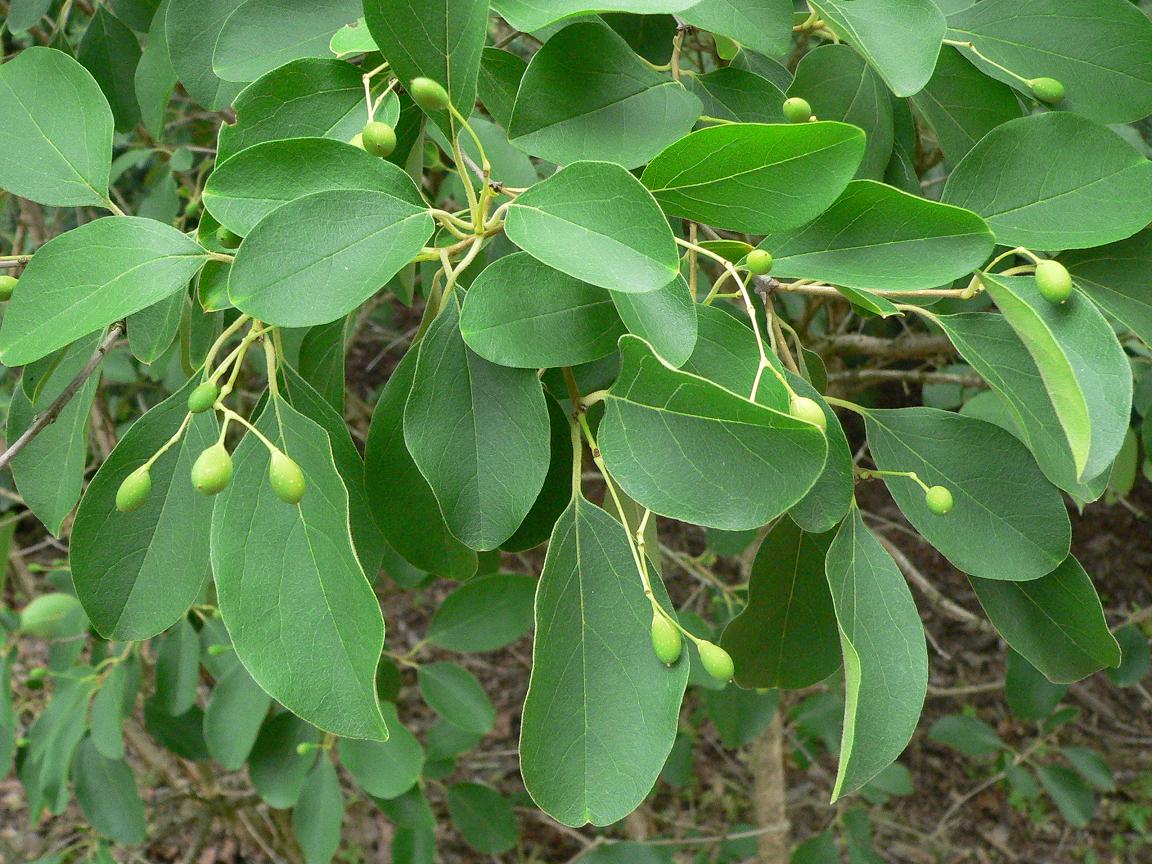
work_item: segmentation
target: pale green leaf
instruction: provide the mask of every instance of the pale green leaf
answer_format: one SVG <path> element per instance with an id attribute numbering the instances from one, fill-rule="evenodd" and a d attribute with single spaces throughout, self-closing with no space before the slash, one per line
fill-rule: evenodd
<path id="1" fill-rule="evenodd" d="M 568 17 L 591 12 L 623 12 L 635 14 L 655 14 L 679 12 L 695 4 L 698 0 L 546 0 L 493 0 L 492 7 L 512 27 L 521 31 L 530 32 Z"/>
<path id="2" fill-rule="evenodd" d="M 102 755 L 89 736 L 77 748 L 72 770 L 78 802 L 88 824 L 98 832 L 121 844 L 135 845 L 145 841 L 147 830 L 143 803 L 139 795 L 133 771 L 124 760 L 110 759 Z"/>
<path id="3" fill-rule="evenodd" d="M 248 671 L 238 662 L 228 672 L 217 680 L 204 713 L 204 739 L 213 760 L 226 770 L 235 771 L 241 769 L 252 750 L 272 702 L 271 698 L 252 678 Z"/>
<path id="4" fill-rule="evenodd" d="M 419 778 L 425 760 L 423 748 L 412 733 L 400 722 L 395 705 L 389 702 L 381 702 L 381 709 L 390 731 L 389 739 L 385 742 L 351 739 L 342 739 L 339 745 L 340 759 L 360 788 L 375 798 L 388 800 L 399 797 L 412 788 Z"/>
<path id="5" fill-rule="evenodd" d="M 694 351 L 698 333 L 697 305 L 683 276 L 679 276 L 663 288 L 642 294 L 612 292 L 611 297 L 621 318 L 629 332 L 647 341 L 660 356 L 673 366 L 680 367 Z"/>
<path id="6" fill-rule="evenodd" d="M 344 812 L 344 797 L 337 772 L 330 758 L 323 752 L 307 777 L 293 811 L 292 818 L 293 832 L 300 846 L 306 864 L 329 864 L 333 859 L 340 845 Z"/>
<path id="7" fill-rule="evenodd" d="M 498 792 L 490 787 L 475 783 L 460 783 L 449 787 L 447 791 L 447 803 L 452 822 L 465 840 L 473 848 L 484 855 L 496 855 L 507 851 L 515 846 L 518 836 L 518 827 L 512 805 Z"/>
<path id="8" fill-rule="evenodd" d="M 498 573 L 473 578 L 453 591 L 440 605 L 429 624 L 426 640 L 451 652 L 482 652 L 496 650 L 516 641 L 531 629 L 533 622 L 533 603 L 537 581 L 531 577 L 504 573 Z"/>
<path id="9" fill-rule="evenodd" d="M 356 20 L 361 13 L 361 0 L 316 0 L 303 4 L 290 0 L 244 0 L 225 20 L 214 45 L 211 59 L 213 72 L 227 82 L 248 82 L 295 59 L 327 56 L 329 43 L 334 32 L 344 25 Z"/>
<path id="10" fill-rule="evenodd" d="M 485 735 L 492 730 L 495 720 L 495 709 L 477 678 L 466 668 L 450 662 L 440 661 L 421 665 L 418 671 L 418 681 L 421 697 L 434 711 L 447 721 L 464 730 L 479 735 Z"/>
<path id="11" fill-rule="evenodd" d="M 793 4 L 788 0 L 700 0 L 681 12 L 679 17 L 689 24 L 727 37 L 755 51 L 771 56 L 779 56 L 787 52 L 791 45 L 791 28 L 793 21 Z"/>

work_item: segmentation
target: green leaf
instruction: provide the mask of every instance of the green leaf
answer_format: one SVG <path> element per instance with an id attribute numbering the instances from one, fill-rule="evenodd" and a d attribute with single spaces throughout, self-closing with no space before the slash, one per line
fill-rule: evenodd
<path id="1" fill-rule="evenodd" d="M 689 24 L 727 37 L 755 51 L 771 56 L 780 56 L 788 51 L 791 45 L 792 5 L 788 0 L 701 0 L 684 10 L 679 17 Z"/>
<path id="2" fill-rule="evenodd" d="M 883 178 L 893 152 L 894 136 L 893 103 L 891 94 L 880 77 L 855 50 L 845 45 L 822 45 L 804 55 L 796 69 L 795 75 L 787 91 L 788 97 L 800 97 L 808 101 L 816 118 L 826 121 L 838 121 L 859 127 L 866 135 L 865 147 L 855 177 L 879 180 Z"/>
<path id="3" fill-rule="evenodd" d="M 129 316 L 126 322 L 130 349 L 134 357 L 147 364 L 153 364 L 165 354 L 176 338 L 188 299 L 186 292 L 178 291 L 166 298 Z"/>
<path id="4" fill-rule="evenodd" d="M 698 321 L 698 337 L 692 354 L 680 370 L 706 379 L 737 394 L 751 393 L 759 360 L 754 334 L 742 313 L 734 310 L 730 312 L 718 305 L 701 305 L 697 307 Z M 789 394 L 776 377 L 766 372 L 761 378 L 755 402 L 778 411 L 788 412 Z"/>
<path id="5" fill-rule="evenodd" d="M 187 284 L 206 259 L 206 253 L 192 240 L 174 228 L 149 219 L 121 216 L 98 219 L 56 237 L 37 250 L 20 279 L 20 289 L 9 303 L 0 334 L 0 359 L 7 366 L 24 365 L 130 314 L 157 303 Z"/>
<path id="6" fill-rule="evenodd" d="M 657 291 L 640 294 L 612 292 L 611 298 L 628 331 L 648 342 L 658 354 L 673 366 L 679 367 L 688 359 L 694 350 L 698 334 L 697 307 L 684 276 L 680 276 Z"/>
<path id="7" fill-rule="evenodd" d="M 493 0 L 492 7 L 513 28 L 526 32 L 537 30 L 547 25 L 568 17 L 591 12 L 623 12 L 635 14 L 654 14 L 679 12 L 695 4 L 698 0 L 550 0 L 546 5 L 533 0 Z"/>
<path id="8" fill-rule="evenodd" d="M 780 700 L 778 692 L 746 690 L 739 687 L 724 687 L 720 689 L 704 689 L 701 694 L 710 720 L 725 747 L 735 749 L 745 746 L 766 730 L 776 715 Z"/>
<path id="9" fill-rule="evenodd" d="M 1079 775 L 1097 789 L 1108 792 L 1116 791 L 1115 777 L 1111 768 L 1105 760 L 1097 753 L 1088 749 L 1076 747 L 1063 747 L 1060 752 L 1068 761 Z"/>
<path id="10" fill-rule="evenodd" d="M 172 65 L 190 97 L 204 107 L 213 110 L 227 106 L 241 89 L 240 85 L 220 79 L 212 68 L 213 55 L 218 38 L 230 15 L 243 4 L 246 0 L 200 0 L 194 4 L 175 2 L 169 4 L 165 21 L 165 33 Z"/>
<path id="11" fill-rule="evenodd" d="M 347 334 L 353 316 L 310 328 L 301 342 L 298 364 L 300 377 L 316 395 L 322 399 L 342 420 L 345 404 L 345 359 Z"/>
<path id="12" fill-rule="evenodd" d="M 786 95 L 775 84 L 757 74 L 732 66 L 717 69 L 705 74 L 684 79 L 686 85 L 703 103 L 702 114 L 736 122 L 759 123 L 784 123 L 782 107 Z"/>
<path id="13" fill-rule="evenodd" d="M 478 92 L 479 100 L 490 115 L 505 129 L 509 127 L 519 86 L 527 66 L 527 61 L 515 53 L 489 46 L 483 50 L 478 81 Z"/>
<path id="14" fill-rule="evenodd" d="M 514 534 L 500 545 L 503 551 L 518 552 L 536 547 L 547 540 L 559 515 L 566 508 L 572 497 L 573 444 L 571 418 L 557 403 L 555 399 L 546 396 L 550 429 L 550 459 L 548 471 L 540 492 L 530 511 Z"/>
<path id="15" fill-rule="evenodd" d="M 480 683 L 473 674 L 461 666 L 450 662 L 441 661 L 420 665 L 418 672 L 418 681 L 421 697 L 433 710 L 447 721 L 464 730 L 479 735 L 485 735 L 492 730 L 495 720 L 495 709 Z"/>
<path id="16" fill-rule="evenodd" d="M 129 654 L 127 658 L 113 665 L 92 702 L 90 729 L 93 744 L 101 754 L 110 759 L 124 759 L 124 745 L 123 722 L 125 716 L 132 713 L 140 680 L 139 662 L 134 654 Z"/>
<path id="17" fill-rule="evenodd" d="M 1011 647 L 1023 656 L 1053 683 L 1068 683 L 1082 679 L 1104 667 L 1117 667 L 1121 660 L 1120 647 L 1108 628 L 1099 599 L 1089 577 L 1076 559 L 1070 555 L 1060 567 L 1042 578 L 1026 582 L 1011 582 L 971 579 L 973 588 L 990 620 Z"/>
<path id="18" fill-rule="evenodd" d="M 18 774 L 25 791 L 30 818 L 38 819 L 46 806 L 53 813 L 62 812 L 67 805 L 69 796 L 68 781 L 74 753 L 85 733 L 87 706 L 93 690 L 92 681 L 58 678 L 55 683 L 51 699 L 27 729 L 25 736 L 28 740 L 18 767 Z"/>
<path id="19" fill-rule="evenodd" d="M 378 523 L 389 543 L 403 558 L 422 570 L 449 578 L 466 579 L 477 570 L 477 555 L 450 533 L 432 491 L 411 456 L 404 441 L 403 426 L 404 407 L 409 397 L 417 364 L 418 350 L 410 350 L 401 360 L 381 393 L 374 412 L 365 448 L 366 486 L 374 492 L 368 497 Z"/>
<path id="20" fill-rule="evenodd" d="M 536 631 L 531 679 L 524 706 L 520 744 L 521 769 L 527 791 L 542 810 L 569 826 L 612 824 L 627 815 L 648 795 L 671 749 L 688 674 L 687 661 L 666 668 L 653 653 L 650 634 L 652 610 L 643 590 L 622 526 L 606 512 L 577 496 L 558 522 L 552 536 L 536 599 Z M 666 609 L 671 607 L 657 581 L 657 598 Z"/>
<path id="21" fill-rule="evenodd" d="M 412 788 L 420 777 L 425 758 L 423 749 L 413 734 L 399 721 L 395 704 L 383 701 L 381 708 L 390 732 L 389 740 L 383 742 L 351 739 L 342 739 L 339 744 L 340 759 L 360 788 L 375 798 L 388 800 L 399 797 Z"/>
<path id="22" fill-rule="evenodd" d="M 304 4 L 288 0 L 244 0 L 228 17 L 221 28 L 212 52 L 212 69 L 222 80 L 233 82 L 249 82 L 293 60 L 308 57 L 327 57 L 331 35 L 342 26 L 357 19 L 361 13 L 360 0 L 317 0 Z"/>
<path id="23" fill-rule="evenodd" d="M 832 535 L 804 533 L 791 519 L 785 518 L 775 524 L 760 546 L 753 564 L 748 587 L 748 605 L 725 628 L 720 644 L 732 656 L 735 663 L 735 680 L 741 687 L 799 689 L 818 683 L 833 674 L 842 664 L 835 613 L 825 577 L 825 559 Z"/>
<path id="24" fill-rule="evenodd" d="M 141 57 L 141 49 L 135 36 L 129 28 L 105 7 L 97 7 L 95 15 L 91 19 L 77 48 L 77 59 L 95 78 L 113 110 L 116 132 L 130 132 L 140 118 L 140 111 L 135 88 L 135 72 Z"/>
<path id="25" fill-rule="evenodd" d="M 1078 480 L 1091 479 L 1107 471 L 1119 451 L 1128 429 L 1132 402 L 1132 378 L 1129 362 L 1110 325 L 1090 301 L 1076 294 L 1064 304 L 1053 304 L 1041 296 L 1033 278 L 983 275 L 982 280 L 988 292 L 1027 349 L 1035 363 L 1071 450 Z"/>
<path id="26" fill-rule="evenodd" d="M 514 533 L 531 508 L 542 485 L 549 466 L 549 422 L 541 384 L 534 370 L 499 367 L 471 352 L 461 337 L 455 298 L 449 297 L 445 308 L 422 339 L 411 392 L 404 410 L 404 438 L 408 449 L 435 496 L 449 530 L 472 549 L 493 550 Z"/>
<path id="27" fill-rule="evenodd" d="M 331 36 L 328 47 L 332 54 L 340 56 L 376 52 L 380 51 L 368 30 L 365 21 L 362 17 L 342 27 Z"/>
<path id="28" fill-rule="evenodd" d="M 309 326 L 334 321 L 356 308 L 388 281 L 419 252 L 433 232 L 433 221 L 425 206 L 393 193 L 364 189 L 346 189 L 317 192 L 292 201 L 271 212 L 256 225 L 238 250 L 229 279 L 229 297 L 237 308 L 267 323 L 290 327 Z"/>
<path id="29" fill-rule="evenodd" d="M 813 9 L 824 21 L 827 28 L 852 44 L 878 73 L 897 97 L 910 96 L 920 91 L 929 80 L 935 67 L 947 26 L 944 16 L 932 0 L 813 0 Z"/>
<path id="30" fill-rule="evenodd" d="M 204 713 L 204 739 L 213 760 L 226 770 L 238 771 L 249 757 L 271 705 L 271 697 L 260 688 L 241 664 L 237 663 L 216 682 Z"/>
<path id="31" fill-rule="evenodd" d="M 852 503 L 854 494 L 853 455 L 839 419 L 818 390 L 806 380 L 789 372 L 784 372 L 792 387 L 800 395 L 811 399 L 821 407 L 827 421 L 826 436 L 828 447 L 828 455 L 822 472 L 809 492 L 789 510 L 789 515 L 806 532 L 821 533 L 831 530 L 846 516 Z"/>
<path id="32" fill-rule="evenodd" d="M 1040 249 L 1089 248 L 1129 237 L 1152 221 L 1152 164 L 1116 133 L 1077 115 L 1056 111 L 1019 118 L 999 126 L 987 134 L 952 171 L 941 197 L 945 202 L 970 209 L 983 216 L 1001 244 Z"/>
<path id="33" fill-rule="evenodd" d="M 773 254 L 773 276 L 809 278 L 857 289 L 914 291 L 939 286 L 972 272 L 988 258 L 996 243 L 984 220 L 970 211 L 933 202 L 867 179 L 850 182 L 838 199 L 813 221 L 792 231 L 767 236 L 759 245 Z"/>
<path id="34" fill-rule="evenodd" d="M 694 524 L 730 530 L 742 530 L 762 526 L 794 505 L 812 486 L 823 468 L 828 448 L 823 433 L 814 426 L 758 404 L 696 375 L 674 369 L 653 353 L 651 347 L 635 336 L 621 338 L 622 365 L 619 377 L 606 398 L 606 412 L 598 433 L 602 455 L 611 475 L 631 498 L 658 514 Z"/>
<path id="35" fill-rule="evenodd" d="M 502 257 L 484 269 L 469 289 L 460 314 L 460 330 L 467 346 L 486 360 L 504 366 L 535 369 L 579 365 L 615 352 L 617 338 L 626 331 L 613 303 L 613 293 L 550 268 L 523 252 Z"/>
<path id="36" fill-rule="evenodd" d="M 961 714 L 944 716 L 935 721 L 927 732 L 929 739 L 953 748 L 969 756 L 976 757 L 994 755 L 1007 747 L 994 728 L 979 719 Z"/>
<path id="37" fill-rule="evenodd" d="M 987 76 L 977 69 L 952 47 L 946 46 L 941 50 L 933 76 L 920 92 L 912 97 L 912 103 L 932 128 L 942 151 L 949 162 L 955 166 L 983 136 L 998 126 L 1021 116 L 1021 106 L 1012 88 Z"/>
<path id="38" fill-rule="evenodd" d="M 296 714 L 320 728 L 343 736 L 384 740 L 388 734 L 376 698 L 375 671 L 383 645 L 384 624 L 376 597 L 355 555 L 350 536 L 347 493 L 334 464 L 327 433 L 274 395 L 257 421 L 257 427 L 302 468 L 309 485 L 299 505 L 287 505 L 273 493 L 268 480 L 269 450 L 252 435 L 246 436 L 234 453 L 235 473 L 232 482 L 216 499 L 213 515 L 211 553 L 220 609 L 240 659 L 262 688 Z M 274 604 L 280 614 L 268 615 L 269 604 Z"/>
<path id="39" fill-rule="evenodd" d="M 533 622 L 533 604 L 537 582 L 533 577 L 504 573 L 497 573 L 472 579 L 453 591 L 439 606 L 429 626 L 426 640 L 451 652 L 481 652 L 497 650 L 518 640 L 531 629 Z"/>
<path id="40" fill-rule="evenodd" d="M 1148 639 L 1138 625 L 1129 624 L 1117 629 L 1115 636 L 1121 649 L 1121 662 L 1118 667 L 1108 669 L 1108 677 L 1119 687 L 1130 687 L 1142 681 L 1152 667 L 1152 652 Z"/>
<path id="41" fill-rule="evenodd" d="M 278 809 L 285 809 L 295 805 L 317 758 L 317 752 L 314 748 L 302 756 L 296 751 L 299 744 L 319 745 L 321 738 L 319 731 L 288 711 L 284 711 L 269 718 L 261 730 L 248 761 L 248 771 L 254 789 L 269 806 Z"/>
<path id="42" fill-rule="evenodd" d="M 807 223 L 836 200 L 858 167 L 864 150 L 864 133 L 842 123 L 809 123 L 805 124 L 729 124 L 705 128 L 684 137 L 657 155 L 646 168 L 641 179 L 667 213 L 726 229 L 760 234 L 786 230 Z"/>
<path id="43" fill-rule="evenodd" d="M 1095 303 L 1128 327 L 1147 345 L 1152 345 L 1152 295 L 1148 290 L 1145 274 L 1152 263 L 1152 230 L 1145 229 L 1125 240 L 1093 249 L 1067 252 L 1059 256 L 1059 260 L 1068 268 L 1078 288 Z"/>
<path id="44" fill-rule="evenodd" d="M 132 770 L 123 759 L 109 759 L 101 754 L 89 736 L 77 748 L 73 769 L 77 800 L 87 822 L 97 831 L 122 844 L 137 845 L 146 839 L 147 828 L 143 804 L 140 798 Z"/>
<path id="45" fill-rule="evenodd" d="M 8 13 L 5 23 L 5 29 L 14 34 L 22 33 L 39 23 L 42 18 L 49 12 L 51 5 L 51 0 L 14 0 L 9 5 Z"/>
<path id="46" fill-rule="evenodd" d="M 547 41 L 532 59 L 522 79 L 508 129 L 511 142 L 529 154 L 560 164 L 584 160 L 603 160 L 633 168 L 647 163 L 655 154 L 690 131 L 701 112 L 700 101 L 676 81 L 655 70 L 633 52 L 623 38 L 601 23 L 572 23 Z"/>
<path id="47" fill-rule="evenodd" d="M 186 618 L 181 618 L 160 640 L 156 656 L 155 679 L 155 698 L 169 715 L 176 717 L 184 714 L 195 704 L 199 682 L 200 648 L 197 632 Z"/>
<path id="48" fill-rule="evenodd" d="M 81 503 L 71 534 L 70 559 L 76 592 L 96 630 L 108 639 L 142 640 L 158 634 L 180 619 L 198 596 L 210 573 L 208 542 L 214 502 L 196 491 L 189 478 L 193 461 L 218 438 L 218 424 L 212 411 L 194 415 L 179 442 L 161 456 L 150 469 L 152 491 L 141 508 L 128 514 L 115 509 L 115 497 L 120 484 L 176 433 L 187 414 L 187 397 L 200 380 L 193 378 L 166 400 L 147 412 L 129 428 L 92 480 Z"/>
<path id="49" fill-rule="evenodd" d="M 864 523 L 860 511 L 854 507 L 833 540 L 827 555 L 827 577 L 840 632 L 846 692 L 843 736 L 833 801 L 861 787 L 899 756 L 916 728 L 927 690 L 927 653 L 922 623 L 902 572 Z"/>
<path id="50" fill-rule="evenodd" d="M 1025 658 L 1009 647 L 1006 663 L 1005 692 L 1006 700 L 1012 713 L 1017 719 L 1027 722 L 1040 722 L 1046 720 L 1069 689 L 1066 684 L 1053 684 Z"/>
<path id="51" fill-rule="evenodd" d="M 958 569 L 986 580 L 1031 581 L 1053 571 L 1068 556 L 1071 529 L 1060 493 L 1048 483 L 1023 444 L 1006 431 L 990 423 L 929 407 L 888 410 L 868 410 L 865 414 L 869 447 L 879 469 L 889 471 L 914 471 L 927 486 L 944 485 L 953 495 L 955 509 L 941 517 L 928 510 L 923 489 L 911 478 L 886 476 L 882 478 L 899 508 L 916 530 Z"/>
<path id="52" fill-rule="evenodd" d="M 447 788 L 447 803 L 452 822 L 468 844 L 483 855 L 496 855 L 507 851 L 515 846 L 518 838 L 518 827 L 512 805 L 496 790 L 484 785 L 473 783 L 459 783 Z"/>
<path id="53" fill-rule="evenodd" d="M 1041 784 L 1066 821 L 1073 827 L 1085 827 L 1092 821 L 1096 807 L 1095 797 L 1091 789 L 1076 772 L 1062 766 L 1054 765 L 1038 765 L 1036 771 Z"/>
<path id="54" fill-rule="evenodd" d="M 113 133 L 113 114 L 98 84 L 88 71 L 68 55 L 51 48 L 31 46 L 0 67 L 0 113 L 5 119 L 5 145 L 0 151 L 0 186 L 14 195 L 52 206 L 105 206 L 107 200 Z"/>
<path id="55" fill-rule="evenodd" d="M 340 779 L 330 758 L 322 754 L 309 773 L 293 810 L 292 819 L 293 831 L 303 853 L 305 864 L 327 864 L 332 861 L 340 845 L 344 812 L 344 798 L 340 783 Z"/>
<path id="56" fill-rule="evenodd" d="M 416 77 L 428 77 L 442 84 L 448 92 L 453 105 L 465 118 L 471 115 L 475 103 L 481 55 L 487 31 L 489 0 L 364 0 L 364 14 L 369 30 L 385 59 L 389 61 L 392 73 L 405 85 Z M 437 123 L 446 133 L 450 128 L 448 112 L 438 112 Z"/>
<path id="57" fill-rule="evenodd" d="M 578 162 L 564 168 L 517 197 L 509 207 L 505 228 L 508 239 L 538 260 L 573 277 L 610 290 L 639 293 L 658 290 L 678 276 L 679 258 L 671 229 L 651 194 L 623 167 L 605 162 Z"/>
<path id="58" fill-rule="evenodd" d="M 142 122 L 149 133 L 159 140 L 163 136 L 166 109 L 172 94 L 178 82 L 177 73 L 173 67 L 165 29 L 168 10 L 173 0 L 161 0 L 149 27 L 147 40 L 134 75 L 134 85 Z"/>
<path id="59" fill-rule="evenodd" d="M 1081 114 L 1101 123 L 1120 123 L 1138 120 L 1152 113 L 1152 71 L 1146 61 L 1152 51 L 1152 25 L 1141 10 L 1125 0 L 1084 0 L 1073 5 L 1056 0 L 985 0 L 949 14 L 949 37 L 974 44 L 986 57 L 1012 70 L 1012 75 L 974 57 L 973 61 L 988 74 L 1018 88 L 1023 88 L 1018 78 L 1053 77 L 1063 82 L 1067 94 L 1057 107 Z"/>

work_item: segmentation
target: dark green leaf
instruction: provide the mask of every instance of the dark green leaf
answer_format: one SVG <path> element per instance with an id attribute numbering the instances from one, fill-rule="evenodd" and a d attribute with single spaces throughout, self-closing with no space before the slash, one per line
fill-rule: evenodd
<path id="1" fill-rule="evenodd" d="M 533 604 L 537 581 L 529 576 L 499 573 L 472 579 L 453 591 L 438 608 L 429 626 L 426 640 L 449 651 L 464 652 L 493 651 L 518 640 L 531 629 L 533 622 Z"/>
<path id="2" fill-rule="evenodd" d="M 757 74 L 732 66 L 717 69 L 703 75 L 687 77 L 685 84 L 703 103 L 702 114 L 738 122 L 757 123 L 784 123 L 782 107 L 786 95 L 774 84 Z"/>
<path id="3" fill-rule="evenodd" d="M 340 785 L 340 779 L 330 758 L 323 753 L 313 767 L 305 781 L 293 811 L 292 818 L 293 831 L 303 853 L 306 864 L 328 864 L 334 857 L 339 847 L 344 816 L 344 797 Z"/>
<path id="4" fill-rule="evenodd" d="M 698 333 L 697 308 L 686 280 L 681 276 L 656 291 L 640 294 L 612 292 L 611 298 L 628 331 L 648 342 L 658 354 L 673 366 L 679 367 L 690 357 L 695 347 Z"/>
<path id="5" fill-rule="evenodd" d="M 438 714 L 452 724 L 475 734 L 484 735 L 491 731 L 495 721 L 495 709 L 480 683 L 473 674 L 461 666 L 448 662 L 441 661 L 419 666 L 418 680 L 421 697 Z"/>
<path id="6" fill-rule="evenodd" d="M 351 739 L 343 739 L 339 745 L 340 760 L 362 790 L 377 799 L 393 799 L 407 792 L 418 781 L 425 759 L 423 749 L 415 737 L 399 720 L 395 706 L 389 702 L 383 702 L 381 708 L 390 732 L 389 740 L 383 742 Z"/>
<path id="7" fill-rule="evenodd" d="M 132 769 L 121 759 L 110 759 L 102 755 L 90 737 L 80 743 L 76 753 L 73 771 L 77 800 L 88 823 L 99 832 L 122 844 L 135 845 L 144 841 L 147 829 L 143 804 L 138 793 Z"/>
<path id="8" fill-rule="evenodd" d="M 699 0 L 680 14 L 681 19 L 694 26 L 720 34 L 754 50 L 772 56 L 778 56 L 787 52 L 791 44 L 792 4 L 786 0 Z"/>
<path id="9" fill-rule="evenodd" d="M 77 60 L 86 67 L 96 80 L 112 108 L 115 119 L 115 129 L 120 132 L 131 131 L 141 116 L 135 88 L 135 72 L 141 57 L 141 49 L 135 36 L 129 28 L 105 7 L 98 6 L 77 48 Z"/>
<path id="10" fill-rule="evenodd" d="M 204 714 L 204 737 L 207 748 L 213 759 L 224 769 L 234 771 L 242 767 L 253 748 L 272 701 L 240 663 L 236 663 L 227 673 L 216 682 Z"/>
<path id="11" fill-rule="evenodd" d="M 1131 329 L 1147 345 L 1152 345 L 1152 298 L 1145 275 L 1152 264 L 1152 230 L 1145 229 L 1125 240 L 1092 249 L 1064 253 L 1059 259 L 1070 271 L 1078 288 L 1106 311 Z"/>
<path id="12" fill-rule="evenodd" d="M 490 787 L 474 783 L 460 783 L 447 788 L 447 803 L 452 822 L 469 845 L 482 854 L 495 855 L 509 850 L 515 845 L 518 838 L 518 828 L 511 804 L 498 792 Z"/>
<path id="13" fill-rule="evenodd" d="M 1036 771 L 1041 784 L 1066 821 L 1074 827 L 1083 827 L 1089 824 L 1095 814 L 1096 804 L 1094 795 L 1091 789 L 1076 772 L 1062 766 L 1052 765 L 1038 765 Z"/>

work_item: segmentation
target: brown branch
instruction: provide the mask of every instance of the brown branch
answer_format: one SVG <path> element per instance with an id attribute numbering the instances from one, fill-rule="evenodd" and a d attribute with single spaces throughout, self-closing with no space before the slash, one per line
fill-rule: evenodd
<path id="1" fill-rule="evenodd" d="M 986 385 L 983 379 L 976 375 L 971 375 L 921 370 L 877 369 L 851 369 L 845 371 L 830 373 L 828 377 L 830 382 L 894 381 L 924 384 L 958 384 L 965 387 L 982 387 Z"/>
<path id="2" fill-rule="evenodd" d="M 58 397 L 42 412 L 33 421 L 27 430 L 0 455 L 0 471 L 4 468 L 45 428 L 52 423 L 63 409 L 72 399 L 99 365 L 105 355 L 124 331 L 123 322 L 116 322 L 110 328 L 107 334 L 84 367 L 72 380 Z"/>
<path id="3" fill-rule="evenodd" d="M 886 338 L 857 334 L 844 334 L 828 339 L 813 347 L 821 354 L 855 354 L 873 356 L 890 359 L 927 358 L 939 355 L 956 355 L 956 351 L 947 337 L 940 335 L 915 335 Z"/>

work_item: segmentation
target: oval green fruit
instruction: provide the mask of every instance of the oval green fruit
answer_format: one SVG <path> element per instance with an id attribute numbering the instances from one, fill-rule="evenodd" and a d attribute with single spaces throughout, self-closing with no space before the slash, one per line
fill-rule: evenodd
<path id="1" fill-rule="evenodd" d="M 759 249 L 754 249 L 745 257 L 745 266 L 749 273 L 759 276 L 765 275 L 770 272 L 773 265 L 773 257 L 769 252 Z"/>
<path id="2" fill-rule="evenodd" d="M 949 489 L 943 486 L 937 485 L 929 488 L 926 493 L 925 498 L 926 505 L 933 514 L 943 516 L 950 512 L 953 507 L 953 497 Z"/>
<path id="3" fill-rule="evenodd" d="M 283 501 L 290 504 L 297 504 L 303 497 L 306 487 L 306 483 L 304 475 L 298 464 L 281 451 L 275 449 L 271 455 L 269 467 L 269 476 L 270 484 L 275 494 Z"/>
<path id="4" fill-rule="evenodd" d="M 697 644 L 700 657 L 703 665 L 708 674 L 718 681 L 727 682 L 731 680 L 734 674 L 734 663 L 728 652 L 713 643 L 703 640 Z"/>
<path id="5" fill-rule="evenodd" d="M 390 155 L 395 149 L 397 142 L 395 131 L 389 124 L 379 121 L 372 121 L 366 124 L 361 134 L 364 149 L 371 154 L 382 158 Z"/>
<path id="6" fill-rule="evenodd" d="M 197 458 L 192 468 L 191 475 L 193 484 L 198 491 L 209 496 L 217 494 L 225 488 L 233 477 L 233 463 L 230 455 L 222 443 L 217 443 L 204 450 Z"/>
<path id="7" fill-rule="evenodd" d="M 215 232 L 216 240 L 223 248 L 230 249 L 236 249 L 241 243 L 243 238 L 238 235 L 225 226 L 221 225 Z"/>
<path id="8" fill-rule="evenodd" d="M 661 662 L 670 666 L 678 660 L 682 651 L 682 641 L 680 633 L 668 618 L 660 612 L 654 612 L 651 630 L 651 635 L 654 651 Z"/>
<path id="9" fill-rule="evenodd" d="M 1040 77 L 1029 81 L 1029 86 L 1034 97 L 1041 102 L 1048 104 L 1054 104 L 1063 100 L 1065 95 L 1065 88 L 1061 81 L 1048 77 Z"/>
<path id="10" fill-rule="evenodd" d="M 0 276 L 0 302 L 9 300 L 18 283 L 18 279 L 10 275 L 5 274 Z"/>
<path id="11" fill-rule="evenodd" d="M 62 626 L 67 618 L 80 608 L 80 601 L 74 595 L 58 592 L 39 596 L 31 601 L 20 613 L 19 622 L 19 631 L 29 636 L 51 639 L 61 634 Z"/>
<path id="12" fill-rule="evenodd" d="M 1046 259 L 1038 262 L 1036 266 L 1035 279 L 1037 287 L 1042 296 L 1050 302 L 1057 304 L 1067 301 L 1072 295 L 1073 283 L 1070 273 L 1060 262 L 1054 260 Z"/>
<path id="13" fill-rule="evenodd" d="M 789 97 L 783 104 L 782 108 L 785 119 L 792 123 L 808 122 L 812 117 L 812 110 L 810 105 L 805 99 L 798 97 Z"/>
<path id="14" fill-rule="evenodd" d="M 150 494 L 152 486 L 148 465 L 142 465 L 127 476 L 118 488 L 115 500 L 115 505 L 118 511 L 127 513 L 136 511 L 143 506 Z"/>
<path id="15" fill-rule="evenodd" d="M 429 112 L 445 110 L 449 107 L 450 101 L 449 95 L 445 89 L 439 82 L 427 77 L 418 77 L 411 80 L 409 87 L 409 93 L 414 102 L 422 109 Z"/>
<path id="16" fill-rule="evenodd" d="M 195 388 L 189 395 L 187 402 L 189 413 L 202 413 L 212 408 L 219 396 L 219 388 L 215 382 L 209 381 L 204 381 Z"/>
<path id="17" fill-rule="evenodd" d="M 821 406 L 814 400 L 808 397 L 793 394 L 790 400 L 790 414 L 794 417 L 817 426 L 824 432 L 827 428 L 827 418 Z"/>

